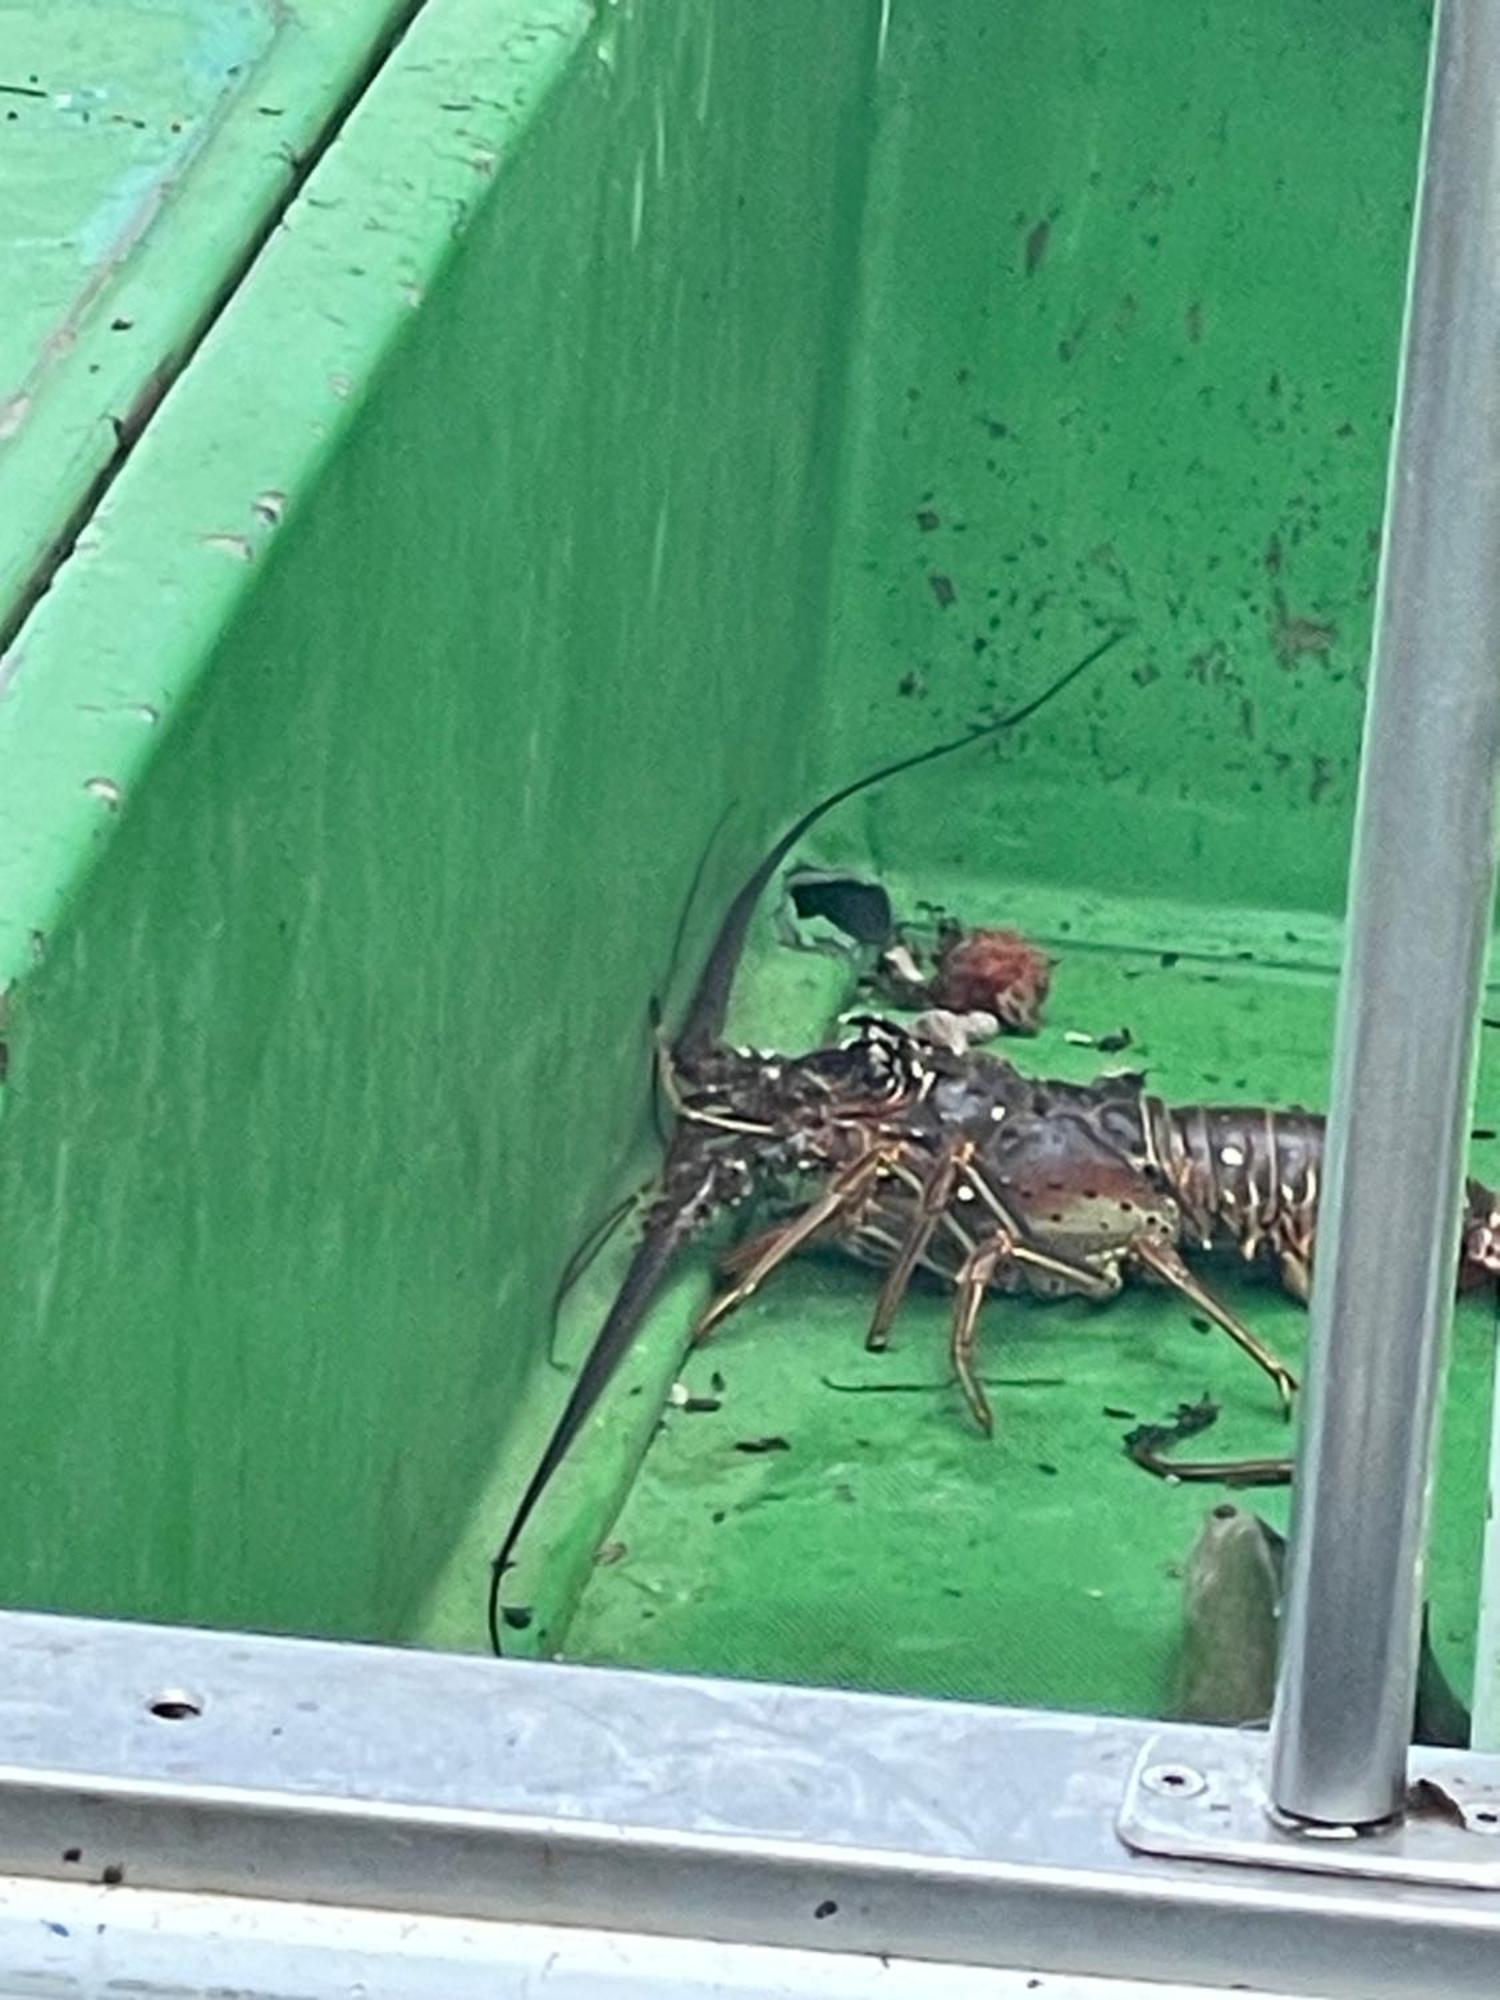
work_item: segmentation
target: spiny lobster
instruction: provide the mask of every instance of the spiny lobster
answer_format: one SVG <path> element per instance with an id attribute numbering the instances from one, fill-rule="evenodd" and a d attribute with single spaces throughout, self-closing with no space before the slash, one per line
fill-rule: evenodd
<path id="1" fill-rule="evenodd" d="M 681 1251 L 721 1215 L 768 1195 L 781 1217 L 725 1260 L 735 1279 L 699 1322 L 702 1339 L 797 1251 L 821 1241 L 886 1270 L 867 1341 L 882 1347 L 915 1271 L 924 1267 L 953 1284 L 952 1352 L 955 1371 L 975 1418 L 987 1432 L 993 1419 L 974 1364 L 979 1313 L 987 1292 L 1109 1299 L 1133 1276 L 1159 1279 L 1180 1291 L 1268 1373 L 1288 1408 L 1296 1384 L 1290 1369 L 1197 1278 L 1182 1253 L 1231 1250 L 1269 1264 L 1289 1291 L 1306 1298 L 1315 1247 L 1324 1126 L 1317 1115 L 1246 1107 L 1170 1106 L 1127 1076 L 1088 1086 L 1026 1078 L 1009 1061 L 981 1052 L 956 1053 L 883 1019 L 862 1017 L 844 1042 L 794 1057 L 726 1047 L 720 1039 L 732 982 L 756 901 L 794 845 L 832 806 L 885 778 L 1019 723 L 1124 635 L 1118 632 L 1034 701 L 1006 718 L 861 778 L 813 806 L 768 852 L 732 902 L 661 1075 L 677 1119 L 637 1250 L 493 1563 L 489 1611 L 491 1643 L 501 1651 L 499 1589 L 519 1535 Z M 1500 1197 L 1469 1182 L 1459 1274 L 1466 1283 L 1500 1274 Z M 1218 1476 L 1220 1467 L 1170 1466 L 1180 1476 Z"/>
<path id="2" fill-rule="evenodd" d="M 748 1145 L 756 1128 L 736 1130 L 733 1119 L 681 1116 L 668 1141 L 657 1197 L 645 1215 L 640 1242 L 492 1561 L 488 1606 L 488 1628 L 494 1652 L 500 1653 L 500 1586 L 517 1541 L 560 1464 L 606 1387 L 679 1255 L 717 1216 L 746 1202 L 774 1172 L 817 1171 L 815 1135 L 804 1128 L 813 1099 L 835 1113 L 839 1074 L 857 1069 L 858 1058 L 827 1050 L 785 1067 L 786 1083 L 769 1109 L 781 1135 L 778 1146 Z M 885 780 L 1019 727 L 1065 691 L 1128 635 L 1129 626 L 1117 627 L 1032 698 L 989 723 L 868 772 L 826 795 L 800 816 L 758 861 L 729 904 L 703 965 L 675 1041 L 658 1049 L 659 1073 L 675 1103 L 698 1088 L 731 1096 L 739 1069 L 775 1062 L 720 1046 L 731 992 L 756 904 L 794 847 L 829 811 Z M 853 1077 L 853 1102 L 858 1102 L 859 1082 Z"/>
<path id="3" fill-rule="evenodd" d="M 966 1401 L 986 1433 L 994 1421 L 973 1363 L 979 1314 L 988 1291 L 1107 1300 L 1132 1276 L 1159 1279 L 1178 1290 L 1250 1355 L 1275 1383 L 1287 1410 L 1297 1384 L 1290 1370 L 1192 1271 L 1183 1253 L 1232 1254 L 1268 1266 L 1293 1297 L 1308 1298 L 1316 1238 L 1325 1121 L 1315 1114 L 1244 1106 L 1170 1106 L 1128 1075 L 1083 1085 L 1024 1077 L 1009 1061 L 976 1050 L 956 1056 L 888 1022 L 865 1018 L 845 1048 L 771 1068 L 823 1070 L 836 1053 L 873 1097 L 872 1079 L 884 1079 L 884 1104 L 842 1102 L 829 1130 L 814 1128 L 822 1187 L 787 1219 L 738 1245 L 722 1263 L 737 1278 L 703 1316 L 700 1338 L 740 1305 L 790 1253 L 818 1239 L 886 1270 L 866 1344 L 881 1348 L 916 1268 L 927 1268 L 955 1286 L 951 1358 Z M 1500 1276 L 1500 1197 L 1477 1180 L 1467 1182 L 1458 1279 L 1465 1286 Z M 760 1109 L 756 1081 L 745 1070 L 683 1101 L 684 1117 L 753 1119 Z M 1220 1467 L 1162 1466 L 1178 1476 L 1213 1476 Z"/>

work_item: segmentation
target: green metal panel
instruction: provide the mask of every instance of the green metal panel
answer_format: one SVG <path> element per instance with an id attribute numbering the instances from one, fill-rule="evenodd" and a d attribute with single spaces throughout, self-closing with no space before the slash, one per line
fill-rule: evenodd
<path id="1" fill-rule="evenodd" d="M 877 759 L 902 735 L 935 734 L 1082 648 L 1094 620 L 1136 619 L 1140 634 L 1083 696 L 1040 721 L 1003 790 L 983 758 L 915 777 L 866 809 L 886 853 L 1078 890 L 1233 907 L 1340 912 L 1426 57 L 1427 5 L 1284 0 L 1231 11 L 1195 0 L 1102 0 L 1041 10 L 970 0 L 895 1 L 881 74 L 839 593 L 820 766 L 828 774 Z"/>
<path id="2" fill-rule="evenodd" d="M 1099 1060 L 1064 1034 L 1124 1027 L 1169 1092 L 1321 1102 L 1425 43 L 1425 9 L 1275 0 L 1240 19 L 1186 0 L 1031 9 L 970 0 L 854 4 L 429 0 L 161 408 L 0 670 L 0 968 L 11 985 L 11 1079 L 0 1144 L 7 1602 L 478 1644 L 487 1555 L 567 1386 L 547 1347 L 551 1287 L 588 1222 L 648 1164 L 645 1018 L 697 863 L 731 801 L 686 929 L 688 960 L 758 841 L 817 790 L 1035 688 L 1117 617 L 1138 628 L 1090 682 L 1017 738 L 882 789 L 819 832 L 817 852 L 881 865 L 899 893 L 1026 925 L 1061 957 L 1049 1030 L 1024 1059 L 1086 1076 Z M 1105 1313 L 996 1307 L 987 1324 L 1001 1435 L 973 1438 L 943 1386 L 941 1299 L 916 1300 L 890 1356 L 864 1357 L 865 1278 L 806 1262 L 686 1370 L 723 1409 L 668 1415 L 635 1485 L 706 1269 L 677 1285 L 528 1535 L 512 1598 L 533 1612 L 518 1649 L 1112 1708 L 1167 1702 L 1181 1566 L 1203 1498 L 1148 1483 L 1119 1456 L 1118 1431 L 1208 1387 L 1223 1400 L 1225 1447 L 1274 1447 L 1284 1436 L 1257 1375 L 1158 1293 Z M 1461 1676 L 1469 1661 L 1488 1399 L 1488 1322 L 1463 1315 L 1434 1573 L 1440 1648 Z M 785 949 L 760 925 L 737 1023 L 768 1043 L 817 1037 L 849 995 L 842 967 Z M 620 1269 L 616 1244 L 565 1314 L 558 1354 L 576 1359 Z M 1295 1351 L 1298 1310 L 1231 1280 L 1241 1309 Z"/>
<path id="3" fill-rule="evenodd" d="M 339 1632 L 400 1633 L 497 1461 L 518 1471 L 517 1396 L 543 1358 L 546 1301 L 561 1261 L 642 1120 L 647 1089 L 644 1003 L 723 792 L 744 797 L 743 842 L 792 804 L 829 583 L 840 386 L 862 175 L 863 10 L 611 9 L 451 0 L 428 8 L 161 411 L 12 653 L 0 722 L 0 900 L 12 997 L 10 1086 L 0 1158 L 7 1391 L 0 1416 L 9 1526 L 0 1555 L 6 1601 Z"/>
<path id="4" fill-rule="evenodd" d="M 47 577 L 60 545 L 89 508 L 199 335 L 226 297 L 290 193 L 412 6 L 414 0 L 322 0 L 309 8 L 265 0 L 74 0 L 61 6 L 6 0 L 0 6 L 0 167 L 5 195 L 0 238 L 0 632 L 7 632 Z"/>

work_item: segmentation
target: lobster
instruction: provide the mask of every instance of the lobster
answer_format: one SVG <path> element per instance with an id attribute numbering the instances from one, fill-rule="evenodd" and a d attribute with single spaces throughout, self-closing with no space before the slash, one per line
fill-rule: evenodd
<path id="1" fill-rule="evenodd" d="M 664 1092 L 676 1115 L 656 1194 L 625 1277 L 490 1567 L 490 1642 L 500 1652 L 500 1584 L 522 1530 L 681 1252 L 719 1218 L 767 1196 L 778 1216 L 724 1260 L 732 1282 L 706 1310 L 694 1338 L 705 1339 L 791 1256 L 818 1242 L 884 1269 L 866 1344 L 882 1348 L 916 1270 L 927 1269 L 953 1286 L 952 1366 L 974 1419 L 988 1433 L 994 1419 L 975 1366 L 980 1310 L 989 1292 L 1109 1300 L 1133 1277 L 1173 1286 L 1270 1376 L 1288 1413 L 1297 1384 L 1291 1369 L 1196 1275 L 1187 1255 L 1228 1252 L 1268 1265 L 1286 1289 L 1305 1301 L 1314 1260 L 1325 1121 L 1309 1112 L 1213 1105 L 1170 1106 L 1130 1076 L 1084 1085 L 1028 1078 L 1002 1057 L 954 1048 L 875 1016 L 857 1017 L 844 1041 L 797 1056 L 726 1047 L 720 1039 L 731 985 L 757 900 L 796 842 L 832 807 L 876 782 L 1024 721 L 1124 635 L 1118 631 L 1041 695 L 1011 715 L 858 779 L 813 806 L 772 846 L 735 897 L 712 947 L 677 1040 L 658 1052 Z M 1473 1180 L 1467 1186 L 1459 1277 L 1466 1284 L 1500 1275 L 1500 1196 Z M 1223 1465 L 1171 1463 L 1146 1455 L 1146 1468 L 1184 1478 L 1221 1478 Z M 1280 1479 L 1286 1461 L 1259 1462 Z"/>
<path id="2" fill-rule="evenodd" d="M 744 1205 L 769 1179 L 817 1173 L 845 1149 L 848 1132 L 861 1130 L 861 1113 L 884 1096 L 886 1079 L 863 1073 L 864 1049 L 824 1050 L 795 1062 L 721 1046 L 731 990 L 757 903 L 797 843 L 832 809 L 883 781 L 1017 728 L 1054 700 L 1126 637 L 1130 627 L 1119 625 L 1031 699 L 998 718 L 864 774 L 818 800 L 773 843 L 737 890 L 715 935 L 675 1039 L 668 1047 L 658 1035 L 658 1073 L 679 1116 L 668 1141 L 656 1198 L 645 1213 L 639 1244 L 491 1562 L 487 1627 L 494 1652 L 502 1653 L 500 1585 L 525 1525 L 611 1379 L 679 1256 L 718 1216 Z"/>
<path id="3" fill-rule="evenodd" d="M 975 1366 L 978 1320 L 987 1292 L 1108 1300 L 1133 1276 L 1165 1282 L 1226 1333 L 1272 1379 L 1288 1414 L 1297 1384 L 1290 1368 L 1195 1274 L 1186 1255 L 1233 1255 L 1268 1268 L 1290 1294 L 1307 1302 L 1315 1249 L 1326 1123 L 1313 1113 L 1244 1106 L 1170 1105 L 1127 1075 L 1085 1085 L 1027 1078 L 1006 1060 L 982 1052 L 952 1053 L 889 1023 L 866 1017 L 846 1055 L 860 1070 L 901 1077 L 881 1118 L 844 1106 L 837 1135 L 816 1134 L 827 1155 L 822 1191 L 722 1260 L 736 1281 L 711 1305 L 698 1330 L 702 1338 L 750 1296 L 791 1252 L 819 1240 L 887 1271 L 866 1342 L 882 1348 L 913 1273 L 923 1266 L 953 1286 L 952 1366 L 975 1421 L 988 1433 L 994 1420 Z M 1473 1178 L 1466 1183 L 1458 1278 L 1463 1287 L 1500 1277 L 1500 1196 Z M 1170 1464 L 1148 1449 L 1134 1453 L 1146 1469 L 1183 1478 L 1212 1478 L 1239 1471 L 1253 1484 L 1287 1478 L 1285 1460 Z M 717 1115 L 689 1098 L 687 1116 Z"/>

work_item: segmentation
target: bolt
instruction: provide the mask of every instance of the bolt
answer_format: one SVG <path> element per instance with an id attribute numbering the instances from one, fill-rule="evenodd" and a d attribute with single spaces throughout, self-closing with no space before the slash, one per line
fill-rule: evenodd
<path id="1" fill-rule="evenodd" d="M 1140 1782 L 1145 1789 L 1160 1796 L 1175 1799 L 1188 1799 L 1199 1795 L 1206 1789 L 1207 1781 L 1202 1774 L 1188 1766 L 1177 1764 L 1160 1764 L 1149 1767 L 1142 1775 Z"/>

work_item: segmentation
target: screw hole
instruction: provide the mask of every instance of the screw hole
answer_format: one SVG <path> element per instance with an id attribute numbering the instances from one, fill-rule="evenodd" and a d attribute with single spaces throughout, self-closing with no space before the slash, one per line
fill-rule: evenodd
<path id="1" fill-rule="evenodd" d="M 203 1712 L 203 1701 L 196 1696 L 181 1690 L 174 1689 L 163 1692 L 148 1704 L 149 1713 L 158 1719 L 174 1722 L 200 1718 Z"/>

